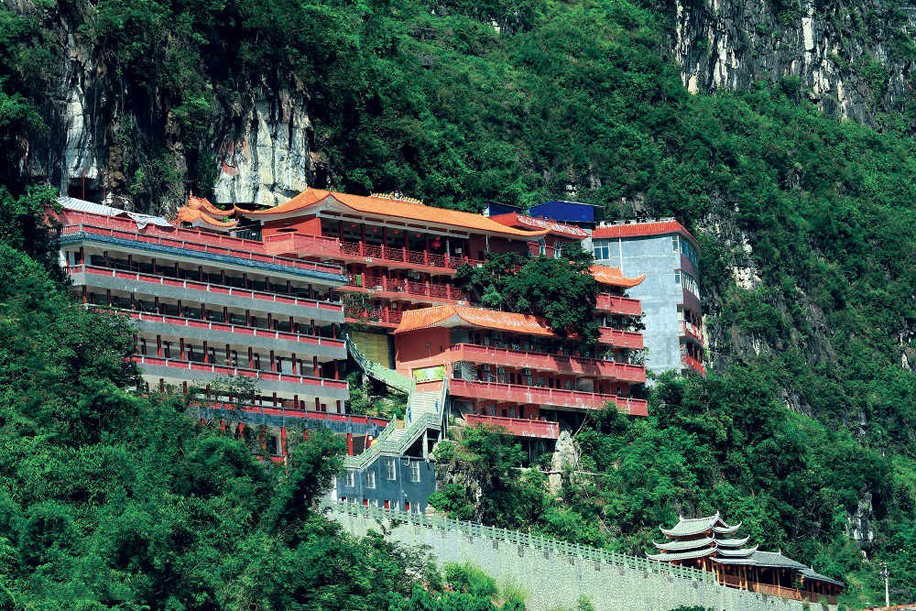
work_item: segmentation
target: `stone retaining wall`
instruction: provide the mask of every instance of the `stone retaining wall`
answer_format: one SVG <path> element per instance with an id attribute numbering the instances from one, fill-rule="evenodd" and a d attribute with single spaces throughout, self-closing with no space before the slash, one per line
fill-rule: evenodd
<path id="1" fill-rule="evenodd" d="M 400 521 L 396 512 L 369 511 L 364 507 L 352 508 L 330 506 L 328 516 L 337 521 L 351 534 L 362 536 L 370 530 L 382 532 L 388 540 L 411 546 L 426 546 L 439 563 L 472 563 L 494 578 L 498 584 L 512 583 L 527 593 L 526 607 L 532 611 L 574 607 L 581 596 L 586 597 L 597 611 L 637 610 L 644 611 L 668 611 L 679 606 L 699 606 L 716 610 L 779 611 L 817 611 L 823 608 L 820 604 L 795 601 L 721 586 L 707 578 L 683 577 L 665 572 L 663 567 L 654 568 L 650 562 L 632 557 L 635 565 L 644 562 L 643 570 L 612 561 L 589 559 L 578 553 L 558 553 L 544 547 L 508 541 L 492 535 L 493 529 L 464 530 L 450 527 L 448 522 L 426 523 Z"/>

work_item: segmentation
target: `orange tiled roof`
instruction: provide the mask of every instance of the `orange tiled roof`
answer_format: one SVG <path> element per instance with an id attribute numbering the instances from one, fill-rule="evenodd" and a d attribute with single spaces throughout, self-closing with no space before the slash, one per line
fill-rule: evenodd
<path id="1" fill-rule="evenodd" d="M 472 326 L 514 333 L 547 336 L 555 335 L 542 319 L 531 315 L 504 312 L 466 306 L 445 305 L 426 308 L 404 311 L 400 325 L 393 331 L 396 334 L 434 327 Z"/>
<path id="2" fill-rule="evenodd" d="M 215 206 L 206 198 L 189 195 L 188 199 L 187 206 L 195 210 L 200 210 L 210 215 L 227 216 L 231 216 L 234 211 L 230 210 L 223 210 Z"/>
<path id="3" fill-rule="evenodd" d="M 238 221 L 234 219 L 230 221 L 221 221 L 198 209 L 194 209 L 185 205 L 176 212 L 175 222 L 180 223 L 188 223 L 193 224 L 196 222 L 216 228 L 221 229 L 234 227 L 238 225 Z"/>
<path id="4" fill-rule="evenodd" d="M 176 211 L 174 222 L 203 225 L 215 229 L 226 229 L 238 226 L 238 220 L 234 219 L 222 221 L 214 217 L 235 217 L 235 210 L 223 210 L 215 206 L 206 198 L 189 195 L 187 204 Z"/>
<path id="5" fill-rule="evenodd" d="M 429 223 L 442 224 L 492 233 L 527 238 L 536 238 L 546 234 L 547 230 L 531 231 L 522 230 L 504 225 L 478 214 L 428 206 L 421 203 L 401 201 L 383 197 L 361 196 L 309 188 L 286 202 L 265 210 L 251 211 L 235 208 L 236 213 L 246 216 L 256 217 L 269 217 L 306 210 L 310 207 L 331 198 L 355 211 L 363 213 L 409 219 Z"/>
<path id="6" fill-rule="evenodd" d="M 619 268 L 599 265 L 592 265 L 589 269 L 596 281 L 602 284 L 624 288 L 631 288 L 643 282 L 646 276 L 644 273 L 638 277 L 632 278 L 624 276 Z"/>
<path id="7" fill-rule="evenodd" d="M 674 220 L 656 221 L 638 222 L 601 226 L 597 227 L 592 234 L 592 238 L 619 238 L 636 237 L 677 233 L 684 235 L 697 245 L 696 239 L 682 224 Z"/>

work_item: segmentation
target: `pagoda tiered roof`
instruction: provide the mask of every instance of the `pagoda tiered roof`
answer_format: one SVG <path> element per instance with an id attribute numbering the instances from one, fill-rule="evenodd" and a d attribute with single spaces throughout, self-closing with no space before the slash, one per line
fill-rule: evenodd
<path id="1" fill-rule="evenodd" d="M 662 553 L 646 555 L 652 560 L 670 562 L 676 562 L 696 560 L 698 565 L 706 566 L 706 557 L 714 564 L 784 570 L 797 573 L 805 580 L 823 582 L 843 587 L 843 583 L 824 576 L 816 572 L 812 568 L 785 556 L 779 551 L 760 551 L 757 546 L 745 547 L 750 537 L 728 538 L 718 536 L 734 534 L 742 524 L 728 525 L 717 511 L 714 515 L 695 518 L 679 517 L 679 521 L 674 527 L 667 529 L 660 527 L 661 532 L 670 540 L 659 543 L 654 541 L 655 547 Z"/>

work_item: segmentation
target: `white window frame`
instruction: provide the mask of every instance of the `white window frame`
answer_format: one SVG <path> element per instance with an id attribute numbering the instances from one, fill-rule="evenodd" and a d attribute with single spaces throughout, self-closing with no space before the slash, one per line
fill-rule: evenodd
<path id="1" fill-rule="evenodd" d="M 376 489 L 376 475 L 375 471 L 370 470 L 365 472 L 366 488 L 369 489 Z"/>
<path id="2" fill-rule="evenodd" d="M 356 486 L 356 474 L 354 470 L 348 470 L 346 473 L 345 485 L 352 488 Z"/>
<path id="3" fill-rule="evenodd" d="M 420 463 L 417 461 L 413 461 L 410 466 L 410 481 L 413 483 L 419 483 L 421 480 L 421 474 Z"/>
<path id="4" fill-rule="evenodd" d="M 386 480 L 391 481 L 397 481 L 397 459 L 393 458 L 387 458 L 385 463 L 386 469 Z"/>

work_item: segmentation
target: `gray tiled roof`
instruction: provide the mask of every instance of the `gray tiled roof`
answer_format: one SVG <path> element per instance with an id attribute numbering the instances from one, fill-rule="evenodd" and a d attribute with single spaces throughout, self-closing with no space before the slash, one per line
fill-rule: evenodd
<path id="1" fill-rule="evenodd" d="M 672 551 L 680 551 L 709 546 L 709 544 L 713 543 L 714 539 L 707 537 L 703 538 L 688 540 L 678 540 L 668 541 L 661 543 L 654 543 L 655 547 L 661 550 Z"/>
<path id="2" fill-rule="evenodd" d="M 740 539 L 716 539 L 717 546 L 720 548 L 738 548 L 744 545 L 749 541 L 749 537 L 745 537 Z"/>
<path id="3" fill-rule="evenodd" d="M 757 551 L 757 545 L 751 548 L 731 549 L 718 547 L 717 552 L 720 556 L 730 558 L 745 558 Z"/>
<path id="4" fill-rule="evenodd" d="M 775 568 L 804 569 L 809 568 L 804 565 L 790 558 L 784 556 L 779 552 L 756 551 L 747 558 L 713 558 L 713 561 L 722 564 L 729 564 L 755 566 L 767 568 Z"/>
<path id="5" fill-rule="evenodd" d="M 811 568 L 806 568 L 800 572 L 807 579 L 821 581 L 844 587 L 846 586 L 843 582 L 835 580 L 818 573 Z"/>
<path id="6" fill-rule="evenodd" d="M 708 556 L 717 550 L 713 547 L 676 553 L 647 554 L 648 559 L 663 561 L 673 561 L 691 559 L 702 558 Z"/>

